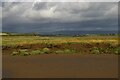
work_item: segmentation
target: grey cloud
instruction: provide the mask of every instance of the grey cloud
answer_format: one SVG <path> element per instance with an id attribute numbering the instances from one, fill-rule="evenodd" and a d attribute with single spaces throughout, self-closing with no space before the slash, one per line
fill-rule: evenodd
<path id="1" fill-rule="evenodd" d="M 33 9 L 37 10 L 46 9 L 47 9 L 47 7 L 46 2 L 43 2 L 39 3 L 33 4 Z"/>
<path id="2" fill-rule="evenodd" d="M 0 0 L 0 32 L 2 32 L 2 2 Z"/>
<path id="3" fill-rule="evenodd" d="M 48 9 L 55 6 L 56 4 L 56 2 L 50 2 L 52 3 L 44 2 L 39 2 L 35 3 L 31 6 L 33 6 L 33 9 L 37 10 L 41 10 Z"/>
<path id="4" fill-rule="evenodd" d="M 112 2 L 101 3 L 99 2 L 91 2 L 93 3 L 87 2 L 82 3 L 72 2 L 65 2 L 67 3 L 59 2 L 46 2 L 34 3 L 30 2 L 22 3 L 15 3 L 7 2 L 9 3 L 4 3 L 3 10 L 3 31 L 23 32 L 49 32 L 63 30 L 94 30 L 98 29 L 103 30 L 117 30 L 118 28 L 117 17 L 117 9 L 118 3 Z"/>

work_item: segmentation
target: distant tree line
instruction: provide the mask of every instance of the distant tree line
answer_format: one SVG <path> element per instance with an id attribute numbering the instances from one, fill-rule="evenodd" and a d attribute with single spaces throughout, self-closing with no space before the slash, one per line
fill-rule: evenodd
<path id="1" fill-rule="evenodd" d="M 70 36 L 77 37 L 75 36 L 79 37 L 90 36 L 96 36 L 94 35 L 99 36 L 120 36 L 120 34 L 119 33 L 115 33 L 105 34 L 83 34 L 71 35 L 57 34 L 44 34 L 44 35 L 33 32 L 34 33 L 14 33 L 2 32 L 3 33 L 8 34 L 4 36 Z"/>

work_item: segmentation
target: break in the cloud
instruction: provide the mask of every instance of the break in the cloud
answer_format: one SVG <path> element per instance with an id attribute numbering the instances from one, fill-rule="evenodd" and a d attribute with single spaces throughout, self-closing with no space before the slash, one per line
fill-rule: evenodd
<path id="1" fill-rule="evenodd" d="M 63 30 L 117 30 L 118 28 L 118 3 L 116 2 L 4 2 L 2 5 L 2 13 L 3 13 L 2 17 L 3 27 L 3 31 L 10 32 L 51 32 Z"/>

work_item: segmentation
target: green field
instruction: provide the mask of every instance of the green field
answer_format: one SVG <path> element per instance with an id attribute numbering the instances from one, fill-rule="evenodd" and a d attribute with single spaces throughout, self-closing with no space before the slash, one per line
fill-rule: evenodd
<path id="1" fill-rule="evenodd" d="M 116 36 L 92 36 L 76 37 L 53 37 L 45 36 L 47 37 L 39 36 L 2 36 L 2 41 L 1 45 L 2 45 L 3 54 L 20 55 L 30 55 L 47 54 L 118 54 L 120 50 L 120 46 L 118 44 L 118 37 Z"/>

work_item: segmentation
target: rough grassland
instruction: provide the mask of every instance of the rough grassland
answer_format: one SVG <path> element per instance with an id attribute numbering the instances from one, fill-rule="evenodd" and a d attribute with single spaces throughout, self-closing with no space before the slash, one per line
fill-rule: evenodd
<path id="1" fill-rule="evenodd" d="M 75 53 L 80 54 L 118 54 L 120 50 L 120 48 L 118 42 L 118 37 L 116 36 L 94 36 L 78 37 L 48 37 L 32 36 L 3 36 L 2 39 L 2 44 L 1 44 L 2 46 L 3 54 L 11 54 L 16 55 L 21 54 L 25 55 L 38 54 L 54 54 L 52 53 L 59 54 L 71 54 Z"/>

